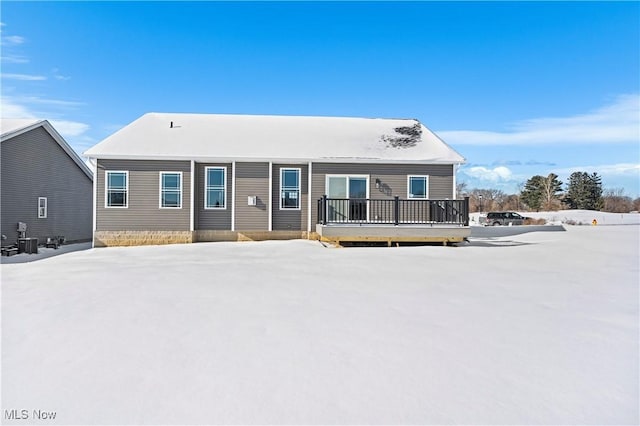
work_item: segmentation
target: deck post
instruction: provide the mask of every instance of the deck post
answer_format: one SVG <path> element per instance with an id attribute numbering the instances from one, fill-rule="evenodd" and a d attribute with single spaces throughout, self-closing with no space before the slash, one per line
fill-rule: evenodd
<path id="1" fill-rule="evenodd" d="M 466 196 L 465 198 L 464 196 L 463 211 L 463 216 L 464 226 L 469 226 L 469 201 L 470 197 Z"/>
<path id="2" fill-rule="evenodd" d="M 394 199 L 394 224 L 397 226 L 399 223 L 400 208 L 399 205 L 399 196 L 395 196 Z"/>
<path id="3" fill-rule="evenodd" d="M 321 199 L 322 218 L 321 221 L 322 225 L 326 225 L 327 223 L 328 212 L 327 211 L 327 196 L 328 195 L 324 194 Z"/>

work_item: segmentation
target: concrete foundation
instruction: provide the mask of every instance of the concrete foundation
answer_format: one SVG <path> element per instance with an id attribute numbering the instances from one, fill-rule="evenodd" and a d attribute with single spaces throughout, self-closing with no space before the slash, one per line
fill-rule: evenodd
<path id="1" fill-rule="evenodd" d="M 193 233 L 190 231 L 96 231 L 94 234 L 94 247 L 127 246 L 152 245 L 191 243 L 193 242 Z"/>
<path id="2" fill-rule="evenodd" d="M 205 230 L 199 230 L 194 232 L 194 242 L 236 241 L 252 241 L 275 240 L 306 239 L 313 239 L 313 235 L 305 231 L 227 231 Z"/>
<path id="3" fill-rule="evenodd" d="M 202 242 L 233 241 L 251 241 L 274 240 L 307 239 L 320 239 L 316 233 L 309 233 L 305 231 L 237 231 L 215 230 L 198 230 L 193 232 L 189 231 L 96 231 L 94 237 L 94 247 L 154 245 L 175 244 Z"/>

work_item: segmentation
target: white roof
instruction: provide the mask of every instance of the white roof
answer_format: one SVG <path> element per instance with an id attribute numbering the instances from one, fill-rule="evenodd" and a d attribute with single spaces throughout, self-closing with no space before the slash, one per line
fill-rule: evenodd
<path id="1" fill-rule="evenodd" d="M 115 159 L 151 159 L 216 160 L 332 161 L 359 162 L 421 162 L 451 164 L 465 162 L 462 157 L 427 128 L 416 120 L 325 117 L 199 114 L 161 113 L 147 113 L 85 152 L 85 156 L 92 158 Z"/>
<path id="2" fill-rule="evenodd" d="M 18 132 L 26 128 L 41 122 L 45 120 L 40 119 L 26 118 L 0 118 L 0 133 L 4 141 L 5 135 L 9 136 L 10 133 Z"/>
<path id="3" fill-rule="evenodd" d="M 91 180 L 93 180 L 93 174 L 86 164 L 47 120 L 35 119 L 0 118 L 0 143 L 39 127 L 43 127 L 66 153 Z"/>

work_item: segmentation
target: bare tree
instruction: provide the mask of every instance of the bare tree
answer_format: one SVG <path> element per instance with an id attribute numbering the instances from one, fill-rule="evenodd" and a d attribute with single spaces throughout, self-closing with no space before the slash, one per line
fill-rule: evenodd
<path id="1" fill-rule="evenodd" d="M 561 205 L 558 194 L 561 190 L 562 186 L 562 182 L 559 180 L 557 175 L 551 172 L 549 175 L 541 180 L 542 186 L 541 188 L 542 192 L 542 205 L 544 209 L 549 210 L 558 210 Z"/>
<path id="2" fill-rule="evenodd" d="M 624 195 L 624 188 L 616 188 L 614 189 L 609 189 L 605 190 L 603 197 L 604 205 L 603 210 L 607 212 L 625 213 L 634 210 L 633 201 L 630 197 Z"/>
<path id="3" fill-rule="evenodd" d="M 469 195 L 467 194 L 468 190 L 468 186 L 466 182 L 458 182 L 456 185 L 456 192 L 457 198 L 460 198 Z"/>
<path id="4" fill-rule="evenodd" d="M 527 181 L 524 189 L 521 193 L 521 200 L 531 209 L 538 211 L 541 209 L 548 210 L 557 210 L 561 205 L 560 194 L 562 186 L 562 182 L 558 180 L 558 175 L 551 173 L 546 177 L 539 175 L 534 176 Z"/>
<path id="5" fill-rule="evenodd" d="M 496 189 L 474 189 L 469 193 L 470 199 L 470 210 L 477 212 L 499 210 L 503 208 L 506 199 L 506 195 L 503 191 Z"/>
<path id="6" fill-rule="evenodd" d="M 520 205 L 519 195 L 517 194 L 510 194 L 505 197 L 504 203 L 502 207 L 503 210 L 521 210 Z"/>

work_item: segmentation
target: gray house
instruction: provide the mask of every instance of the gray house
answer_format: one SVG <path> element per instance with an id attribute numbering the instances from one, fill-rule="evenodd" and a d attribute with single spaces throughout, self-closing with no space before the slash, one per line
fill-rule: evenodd
<path id="1" fill-rule="evenodd" d="M 205 241 L 306 238 L 320 238 L 335 241 L 459 241 L 468 235 L 468 200 L 456 200 L 455 185 L 456 168 L 465 160 L 417 120 L 274 116 L 148 113 L 85 152 L 94 165 L 94 245 L 99 246 L 151 244 Z"/>
<path id="2" fill-rule="evenodd" d="M 39 242 L 45 242 L 47 237 L 62 236 L 69 242 L 92 241 L 92 199 L 93 177 L 92 172 L 48 121 L 28 119 L 2 119 L 0 123 L 1 131 L 0 143 L 1 175 L 0 193 L 1 223 L 1 232 L 6 238 L 2 245 L 15 243 L 19 236 L 18 221 L 26 224 L 26 236 L 38 238 Z"/>

